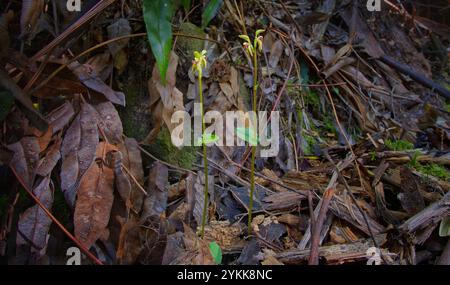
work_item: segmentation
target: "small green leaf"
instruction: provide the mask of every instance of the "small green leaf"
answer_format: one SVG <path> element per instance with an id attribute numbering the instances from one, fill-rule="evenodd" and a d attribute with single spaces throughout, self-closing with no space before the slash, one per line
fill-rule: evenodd
<path id="1" fill-rule="evenodd" d="M 209 245 L 210 252 L 213 258 L 215 263 L 219 265 L 220 264 L 222 263 L 222 252 L 220 246 L 214 241 L 215 242 L 210 242 Z"/>
<path id="2" fill-rule="evenodd" d="M 198 139 L 198 144 L 202 144 L 202 138 L 203 138 L 203 143 L 206 144 L 213 143 L 219 140 L 219 137 L 217 135 L 213 134 L 206 133 L 201 137 L 199 138 Z"/>
<path id="3" fill-rule="evenodd" d="M 259 140 L 258 136 L 255 131 L 251 128 L 245 128 L 239 127 L 235 129 L 238 137 L 247 142 L 251 145 L 257 145 Z"/>
<path id="4" fill-rule="evenodd" d="M 162 84 L 165 84 L 167 71 L 172 47 L 172 30 L 171 23 L 173 12 L 172 0 L 143 0 L 143 13 L 145 24 L 146 24 L 147 34 L 153 54 L 157 63 L 161 77 Z"/>
<path id="5" fill-rule="evenodd" d="M 206 7 L 203 12 L 202 17 L 202 26 L 204 29 L 215 16 L 221 7 L 223 3 L 223 1 L 221 0 L 211 0 Z"/>
<path id="6" fill-rule="evenodd" d="M 443 237 L 450 236 L 450 217 L 448 217 L 441 220 L 441 221 L 439 229 L 439 236 Z"/>

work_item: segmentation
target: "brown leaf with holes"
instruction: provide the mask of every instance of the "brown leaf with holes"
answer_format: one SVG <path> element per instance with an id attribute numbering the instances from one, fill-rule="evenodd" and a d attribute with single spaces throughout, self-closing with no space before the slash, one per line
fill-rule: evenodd
<path id="1" fill-rule="evenodd" d="M 30 251 L 40 256 L 44 254 L 47 243 L 47 236 L 51 224 L 51 220 L 38 204 L 27 209 L 20 215 L 18 223 L 18 232 L 16 241 L 17 247 L 26 246 L 30 246 Z M 53 202 L 54 195 L 51 182 L 50 177 L 45 177 L 33 191 L 33 193 L 48 210 L 51 210 Z"/>
<path id="2" fill-rule="evenodd" d="M 88 249 L 100 238 L 105 240 L 109 234 L 107 228 L 109 222 L 111 209 L 113 203 L 114 171 L 104 163 L 107 153 L 113 151 L 118 151 L 113 145 L 103 142 L 98 145 L 96 152 L 96 160 L 89 168 L 81 180 L 78 192 L 74 215 L 74 227 L 75 237 L 79 239 Z"/>
<path id="3" fill-rule="evenodd" d="M 116 109 L 111 102 L 107 101 L 93 106 L 98 111 L 98 126 L 102 129 L 106 136 L 109 142 L 113 144 L 117 144 L 122 141 L 123 129 L 122 122 Z"/>
<path id="4" fill-rule="evenodd" d="M 79 113 L 66 132 L 62 144 L 61 151 L 62 163 L 60 176 L 61 180 L 61 188 L 68 203 L 72 208 L 74 206 L 76 191 L 77 190 L 79 181 L 93 162 L 99 138 L 96 115 L 95 109 L 88 103 L 83 103 Z"/>

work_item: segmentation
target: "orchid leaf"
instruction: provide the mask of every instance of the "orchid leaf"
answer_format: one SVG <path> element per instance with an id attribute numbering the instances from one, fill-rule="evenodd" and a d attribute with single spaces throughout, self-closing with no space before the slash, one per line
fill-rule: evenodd
<path id="1" fill-rule="evenodd" d="M 245 128 L 239 127 L 235 129 L 238 137 L 247 142 L 251 145 L 257 145 L 259 140 L 258 136 L 255 131 L 251 128 Z"/>
<path id="2" fill-rule="evenodd" d="M 170 58 L 170 53 L 172 49 L 172 29 L 171 22 L 173 14 L 173 10 L 172 1 L 168 0 L 143 0 L 143 12 L 148 38 L 152 51 L 157 63 L 161 77 L 162 84 L 165 84 L 166 80 L 166 75 Z"/>
<path id="3" fill-rule="evenodd" d="M 210 242 L 209 245 L 210 252 L 213 258 L 215 263 L 219 265 L 220 264 L 222 263 L 222 252 L 220 246 L 214 241 L 215 242 Z"/>
<path id="4" fill-rule="evenodd" d="M 217 135 L 213 134 L 205 133 L 202 137 L 198 138 L 198 144 L 202 144 L 202 139 L 203 137 L 203 142 L 204 144 L 208 144 L 213 143 L 219 140 L 219 137 Z"/>

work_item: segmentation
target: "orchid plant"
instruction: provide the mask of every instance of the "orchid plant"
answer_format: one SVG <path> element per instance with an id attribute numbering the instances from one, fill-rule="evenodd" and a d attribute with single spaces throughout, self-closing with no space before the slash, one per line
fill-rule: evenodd
<path id="1" fill-rule="evenodd" d="M 204 192 L 204 204 L 202 216 L 201 235 L 202 239 L 204 236 L 204 229 L 206 224 L 208 203 L 208 164 L 206 144 L 217 141 L 218 137 L 212 134 L 206 134 L 206 129 L 204 117 L 204 110 L 202 81 L 203 69 L 206 68 L 207 63 L 206 58 L 206 53 L 208 53 L 204 50 L 200 52 L 196 51 L 194 53 L 194 59 L 192 63 L 192 71 L 197 72 L 198 80 L 198 90 L 200 101 L 200 109 L 202 124 L 202 136 L 200 139 L 203 148 L 204 168 L 205 183 Z"/>
<path id="2" fill-rule="evenodd" d="M 262 52 L 263 42 L 263 37 L 261 34 L 265 31 L 262 29 L 258 29 L 255 33 L 253 43 L 248 35 L 240 35 L 239 37 L 244 40 L 243 47 L 248 56 L 252 59 L 253 63 L 253 112 L 256 117 L 257 115 L 257 100 L 258 78 L 258 54 Z M 248 211 L 248 229 L 249 235 L 251 232 L 252 215 L 253 203 L 253 199 L 255 184 L 254 174 L 255 170 L 255 166 L 256 146 L 258 142 L 257 132 L 250 127 L 250 128 L 244 130 L 240 129 L 237 130 L 237 134 L 242 139 L 250 143 L 251 147 L 251 166 L 250 189 L 250 199 Z M 256 118 L 254 118 L 253 122 L 256 122 Z"/>

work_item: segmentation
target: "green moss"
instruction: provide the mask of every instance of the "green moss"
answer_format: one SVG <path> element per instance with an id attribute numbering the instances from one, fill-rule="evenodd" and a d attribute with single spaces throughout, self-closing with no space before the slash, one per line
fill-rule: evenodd
<path id="1" fill-rule="evenodd" d="M 415 146 L 411 143 L 404 140 L 397 140 L 395 141 L 388 139 L 385 142 L 385 146 L 386 144 L 387 148 L 393 151 L 399 151 L 412 150 L 414 147 Z"/>
<path id="2" fill-rule="evenodd" d="M 319 112 L 320 110 L 320 99 L 318 95 L 315 91 L 310 91 L 309 93 L 304 96 L 305 103 L 311 107 L 314 112 Z"/>
<path id="3" fill-rule="evenodd" d="M 159 159 L 163 160 L 172 164 L 177 165 L 184 168 L 191 169 L 192 165 L 195 161 L 197 148 L 195 147 L 183 147 L 179 149 L 172 144 L 169 130 L 164 126 L 161 131 L 158 135 L 154 143 L 146 147 L 147 150 L 154 155 Z"/>
<path id="4" fill-rule="evenodd" d="M 370 159 L 372 162 L 376 161 L 377 157 L 377 152 L 374 150 L 373 149 L 370 153 Z"/>
<path id="5" fill-rule="evenodd" d="M 450 102 L 449 104 L 445 104 L 445 110 L 448 112 L 450 112 Z"/>
<path id="6" fill-rule="evenodd" d="M 450 172 L 444 167 L 434 163 L 430 163 L 432 164 L 423 165 L 419 164 L 415 167 L 417 171 L 418 171 L 426 175 L 428 175 L 441 179 L 445 181 L 450 181 Z"/>
<path id="7" fill-rule="evenodd" d="M 122 120 L 123 129 L 126 136 L 135 138 L 139 141 L 144 140 L 148 134 L 151 130 L 151 119 L 147 109 L 146 108 L 147 104 L 145 104 L 149 99 L 145 95 L 140 93 L 138 85 L 133 84 L 129 84 L 122 87 L 123 91 L 126 95 L 127 104 L 125 108 L 119 108 L 119 113 Z"/>
<path id="8" fill-rule="evenodd" d="M 177 42 L 178 47 L 181 49 L 185 56 L 192 57 L 194 51 L 200 51 L 204 49 L 204 41 L 202 40 L 186 37 L 178 37 Z M 206 36 L 205 32 L 199 27 L 189 22 L 185 22 L 180 25 L 179 33 L 188 36 L 192 36 L 196 37 L 205 38 Z"/>
<path id="9" fill-rule="evenodd" d="M 314 152 L 314 147 L 317 143 L 316 139 L 311 135 L 307 134 L 304 131 L 302 135 L 302 136 L 304 140 L 302 142 L 302 149 L 305 155 L 312 155 Z"/>
<path id="10" fill-rule="evenodd" d="M 328 132 L 328 133 L 332 133 L 336 135 L 338 134 L 338 133 L 333 120 L 330 116 L 325 116 L 323 122 L 323 126 L 324 130 Z"/>

